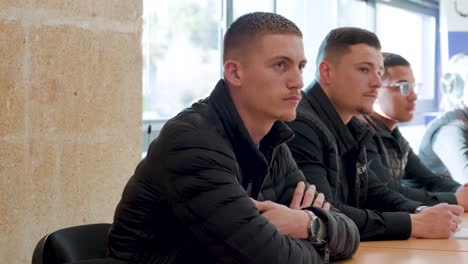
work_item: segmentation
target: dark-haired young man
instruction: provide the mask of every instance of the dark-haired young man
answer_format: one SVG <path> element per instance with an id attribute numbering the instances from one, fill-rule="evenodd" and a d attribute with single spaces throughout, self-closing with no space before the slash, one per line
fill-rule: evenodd
<path id="1" fill-rule="evenodd" d="M 449 177 L 435 174 L 422 163 L 418 156 L 414 153 L 409 144 L 401 134 L 397 126 L 400 122 L 407 122 L 413 119 L 417 97 L 417 85 L 409 62 L 401 56 L 393 53 L 383 53 L 385 71 L 382 80 L 382 86 L 378 91 L 377 98 L 374 104 L 374 111 L 369 115 L 360 115 L 360 120 L 376 134 L 366 147 L 370 168 L 380 180 L 390 188 L 401 193 L 406 197 L 429 205 L 433 205 L 441 203 L 458 204 L 464 207 L 465 212 L 468 208 L 468 188 L 461 185 Z"/>
<path id="2" fill-rule="evenodd" d="M 359 234 L 356 226 L 350 219 L 330 207 L 322 194 L 317 194 L 313 185 L 304 184 L 305 179 L 293 159 L 285 143 L 293 137 L 293 133 L 281 120 L 294 120 L 296 108 L 301 97 L 302 71 L 306 63 L 303 49 L 302 34 L 295 24 L 281 16 L 269 13 L 251 13 L 238 18 L 227 30 L 224 41 L 224 79 L 220 80 L 209 97 L 196 103 L 167 122 L 157 139 L 150 145 L 147 157 L 141 161 L 125 188 L 122 198 L 115 212 L 114 222 L 109 235 L 109 253 L 114 258 L 133 263 L 322 263 L 324 255 L 337 259 L 350 257 L 358 248 Z"/>
<path id="3" fill-rule="evenodd" d="M 318 190 L 324 194 L 327 200 L 352 219 L 358 225 L 362 240 L 406 239 L 410 237 L 435 238 L 446 238 L 458 229 L 463 208 L 459 206 L 443 204 L 428 208 L 418 214 L 410 214 L 410 212 L 417 212 L 422 203 L 410 200 L 383 185 L 368 167 L 365 144 L 372 139 L 372 134 L 354 115 L 370 113 L 378 91 L 382 84 L 381 79 L 383 72 L 383 59 L 380 50 L 380 42 L 375 34 L 366 30 L 357 28 L 339 28 L 331 31 L 322 42 L 317 58 L 317 82 L 311 84 L 303 93 L 303 98 L 298 107 L 296 120 L 290 123 L 296 135 L 288 144 L 297 163 L 309 182 L 313 182 Z"/>

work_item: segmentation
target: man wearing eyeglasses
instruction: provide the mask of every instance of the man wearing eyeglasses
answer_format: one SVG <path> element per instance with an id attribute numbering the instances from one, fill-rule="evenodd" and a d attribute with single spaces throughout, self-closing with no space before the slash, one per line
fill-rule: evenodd
<path id="1" fill-rule="evenodd" d="M 409 144 L 401 134 L 397 126 L 400 122 L 407 122 L 413 119 L 417 95 L 420 85 L 416 83 L 410 64 L 406 59 L 399 55 L 391 53 L 383 53 L 385 71 L 382 80 L 382 86 L 378 91 L 376 100 L 374 104 L 372 113 L 360 116 L 361 121 L 375 133 L 372 141 L 366 146 L 370 169 L 390 188 L 399 192 L 408 198 L 422 202 L 427 205 L 433 205 L 441 203 L 458 204 L 468 211 L 468 188 L 461 185 L 450 178 L 435 174 L 423 164 L 419 158 L 412 150 Z M 419 212 L 426 207 L 422 206 L 418 208 Z"/>

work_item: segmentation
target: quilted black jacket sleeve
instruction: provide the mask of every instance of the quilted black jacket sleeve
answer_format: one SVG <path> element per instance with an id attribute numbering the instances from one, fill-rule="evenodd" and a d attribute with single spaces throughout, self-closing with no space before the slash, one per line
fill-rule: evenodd
<path id="1" fill-rule="evenodd" d="M 216 262 L 229 263 L 322 263 L 322 257 L 309 241 L 297 239 L 279 234 L 274 226 L 260 214 L 251 201 L 246 192 L 238 182 L 236 175 L 238 175 L 235 158 L 230 155 L 230 151 L 215 143 L 210 144 L 216 136 L 207 134 L 201 134 L 196 130 L 186 129 L 186 133 L 181 134 L 177 144 L 166 152 L 167 157 L 166 162 L 167 169 L 170 173 L 165 182 L 169 196 L 168 200 L 176 217 L 206 248 L 215 257 Z M 357 248 L 358 232 L 353 222 L 343 215 L 335 212 L 324 215 L 329 219 L 332 242 L 329 246 L 331 252 L 338 258 L 346 258 L 351 256 Z M 289 171 L 297 170 L 295 163 L 291 162 L 292 167 Z M 291 187 L 295 187 L 296 183 L 288 184 L 291 189 L 287 192 L 292 193 Z"/>
<path id="2" fill-rule="evenodd" d="M 334 144 L 332 140 L 318 128 L 311 128 L 310 124 L 297 120 L 289 124 L 294 131 L 296 135 L 294 139 L 288 143 L 294 158 L 307 179 L 308 182 L 316 185 L 318 191 L 324 193 L 326 199 L 347 216 L 355 222 L 360 232 L 361 240 L 388 240 L 409 239 L 411 232 L 410 214 L 406 212 L 384 212 L 371 209 L 359 208 L 348 205 L 346 193 L 349 187 L 343 177 L 340 156 L 336 153 L 330 151 Z M 395 211 L 397 207 L 404 207 L 410 210 L 418 204 L 407 204 L 406 199 L 399 197 L 390 198 L 383 193 L 388 193 L 385 187 L 374 180 L 375 175 L 370 173 L 368 196 L 367 199 L 369 203 L 381 201 L 380 206 L 390 207 L 395 201 L 399 202 L 393 206 Z M 381 193 L 377 190 L 383 190 Z"/>
<path id="3" fill-rule="evenodd" d="M 109 253 L 113 257 L 138 263 L 305 263 L 323 263 L 323 253 L 307 240 L 296 239 L 280 234 L 275 227 L 259 213 L 246 191 L 239 182 L 241 175 L 239 165 L 228 141 L 225 141 L 216 129 L 199 129 L 188 123 L 177 122 L 166 125 L 161 134 L 160 139 L 150 146 L 147 158 L 142 161 L 127 185 L 116 211 L 113 227 L 110 234 Z M 319 215 L 327 224 L 329 254 L 334 259 L 350 258 L 356 251 L 359 244 L 359 233 L 354 223 L 340 212 L 331 211 Z M 280 166 L 286 166 L 284 175 L 285 179 L 277 178 L 271 180 L 272 194 L 262 193 L 264 197 L 277 197 L 276 202 L 287 203 L 291 200 L 290 196 L 299 180 L 305 180 L 291 156 L 288 148 L 283 144 L 277 153 L 282 156 Z"/>

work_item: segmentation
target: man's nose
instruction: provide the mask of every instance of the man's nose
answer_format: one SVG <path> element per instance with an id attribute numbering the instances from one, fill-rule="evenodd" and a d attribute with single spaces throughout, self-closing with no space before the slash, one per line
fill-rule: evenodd
<path id="1" fill-rule="evenodd" d="M 372 81 L 371 86 L 376 89 L 382 87 L 382 81 L 381 76 L 377 73 L 375 73 L 372 79 Z"/>
<path id="2" fill-rule="evenodd" d="M 418 97 L 416 91 L 413 89 L 411 89 L 410 92 L 407 97 L 408 97 L 408 100 L 412 101 L 416 101 Z"/>
<path id="3" fill-rule="evenodd" d="M 304 85 L 303 81 L 302 70 L 298 69 L 296 69 L 291 71 L 288 82 L 288 88 L 293 89 L 301 89 Z"/>

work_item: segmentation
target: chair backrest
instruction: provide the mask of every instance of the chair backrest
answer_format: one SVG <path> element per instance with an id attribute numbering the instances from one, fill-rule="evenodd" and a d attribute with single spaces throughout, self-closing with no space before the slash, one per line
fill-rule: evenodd
<path id="1" fill-rule="evenodd" d="M 61 229 L 50 233 L 43 237 L 37 244 L 32 257 L 32 264 L 51 264 L 73 262 L 84 260 L 104 258 L 106 257 L 107 247 L 107 238 L 109 229 L 111 224 L 105 223 L 100 224 L 93 224 L 77 226 Z"/>

